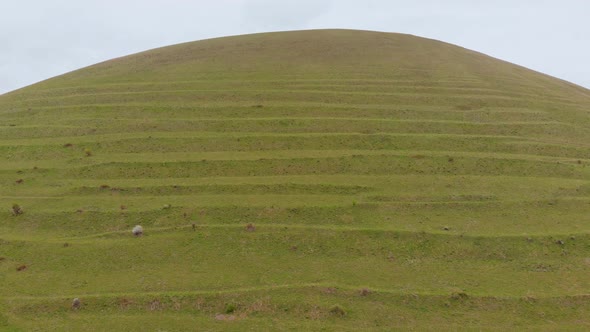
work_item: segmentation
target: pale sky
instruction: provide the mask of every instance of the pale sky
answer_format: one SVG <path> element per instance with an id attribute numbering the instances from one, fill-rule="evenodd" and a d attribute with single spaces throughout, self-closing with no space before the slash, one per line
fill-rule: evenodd
<path id="1" fill-rule="evenodd" d="M 327 28 L 343 28 L 407 33 L 449 42 L 542 72 L 590 88 L 590 0 L 353 0 L 218 0 L 212 1 L 160 0 L 0 0 L 0 94 L 89 65 L 116 57 L 167 45 L 221 36 L 273 31 Z"/>

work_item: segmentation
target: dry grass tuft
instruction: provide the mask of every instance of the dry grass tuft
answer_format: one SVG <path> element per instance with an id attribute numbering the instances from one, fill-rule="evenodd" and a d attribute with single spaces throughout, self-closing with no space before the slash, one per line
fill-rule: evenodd
<path id="1" fill-rule="evenodd" d="M 160 301 L 157 298 L 149 303 L 149 310 L 152 311 L 160 310 L 162 309 L 162 305 Z"/>
<path id="2" fill-rule="evenodd" d="M 360 290 L 359 295 L 365 297 L 363 296 L 368 296 L 371 292 L 371 290 L 367 288 L 364 288 Z"/>
<path id="3" fill-rule="evenodd" d="M 346 310 L 345 312 L 344 308 L 339 305 L 335 305 L 330 308 L 329 313 L 334 316 L 342 317 L 346 315 Z"/>
<path id="4" fill-rule="evenodd" d="M 130 299 L 126 298 L 121 298 L 117 301 L 119 302 L 119 307 L 122 309 L 127 309 L 132 305 L 134 304 L 134 301 Z"/>
<path id="5" fill-rule="evenodd" d="M 335 294 L 337 291 L 337 289 L 333 287 L 325 287 L 320 289 L 320 292 L 324 294 Z"/>

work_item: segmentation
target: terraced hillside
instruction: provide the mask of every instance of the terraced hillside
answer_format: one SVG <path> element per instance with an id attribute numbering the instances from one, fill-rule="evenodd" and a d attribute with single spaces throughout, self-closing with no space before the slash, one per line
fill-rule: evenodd
<path id="1" fill-rule="evenodd" d="M 590 90 L 455 46 L 409 35 L 345 30 L 320 30 L 261 34 L 206 40 L 157 49 L 98 64 L 0 96 L 0 330 L 154 330 L 294 330 L 489 329 L 590 329 Z M 139 223 L 145 230 L 143 237 L 133 237 L 130 230 Z M 70 308 L 76 296 L 83 302 L 79 311 Z M 12 205 L 17 203 L 24 213 L 13 216 Z"/>

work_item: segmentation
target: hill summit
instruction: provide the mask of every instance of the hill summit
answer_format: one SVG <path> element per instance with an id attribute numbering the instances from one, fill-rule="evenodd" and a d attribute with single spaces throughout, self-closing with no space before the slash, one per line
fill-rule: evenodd
<path id="1" fill-rule="evenodd" d="M 0 329 L 107 330 L 141 331 L 149 328 L 171 330 L 288 330 L 494 329 L 583 329 L 589 325 L 590 189 L 590 90 L 448 43 L 402 34 L 347 30 L 313 30 L 256 34 L 212 39 L 160 48 L 100 63 L 0 96 L 0 239 Z"/>

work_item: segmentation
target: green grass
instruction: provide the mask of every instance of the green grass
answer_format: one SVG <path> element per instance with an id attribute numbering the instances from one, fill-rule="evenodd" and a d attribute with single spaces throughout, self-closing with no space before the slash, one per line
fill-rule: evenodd
<path id="1" fill-rule="evenodd" d="M 343 30 L 319 30 L 228 37 L 166 47 L 98 64 L 0 96 L 0 330 L 108 331 L 263 330 L 584 330 L 589 328 L 590 265 L 590 93 L 587 89 L 452 45 L 407 35 Z M 145 235 L 135 239 L 130 230 L 141 223 Z M 75 296 L 83 302 L 81 310 L 70 309 Z M 14 217 L 11 205 L 19 204 L 25 213 Z"/>

